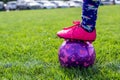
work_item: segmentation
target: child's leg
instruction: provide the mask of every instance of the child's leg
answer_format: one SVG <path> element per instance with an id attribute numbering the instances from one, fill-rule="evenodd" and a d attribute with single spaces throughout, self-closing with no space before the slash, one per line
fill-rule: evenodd
<path id="1" fill-rule="evenodd" d="M 92 32 L 95 28 L 97 16 L 97 12 L 99 4 L 100 4 L 100 0 L 83 0 L 82 14 L 82 23 L 81 24 L 84 29 L 89 32 Z"/>
<path id="2" fill-rule="evenodd" d="M 80 22 L 74 23 L 76 24 L 68 28 L 66 28 L 58 32 L 57 31 L 57 35 L 61 38 L 68 39 L 74 39 L 86 41 L 95 41 L 96 37 L 96 32 L 95 28 L 97 16 L 97 12 L 100 1 L 98 0 L 85 0 L 83 1 L 82 14 L 82 21 L 81 25 Z"/>

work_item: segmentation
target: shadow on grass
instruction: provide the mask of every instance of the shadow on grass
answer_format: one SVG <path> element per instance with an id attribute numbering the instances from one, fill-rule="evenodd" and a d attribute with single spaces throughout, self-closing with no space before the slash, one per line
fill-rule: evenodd
<path id="1" fill-rule="evenodd" d="M 61 69 L 65 75 L 66 76 L 71 80 L 71 79 L 74 80 L 99 80 L 97 79 L 102 80 L 116 79 L 114 80 L 118 79 L 116 80 L 120 79 L 119 74 L 120 76 L 120 64 L 117 62 L 108 62 L 104 63 L 101 64 L 99 63 L 94 64 L 94 65 L 87 68 L 79 67 L 73 67 L 69 68 L 61 67 Z"/>
<path id="2" fill-rule="evenodd" d="M 99 78 L 100 77 L 102 78 L 100 79 L 104 79 L 101 77 L 104 77 L 104 74 L 103 76 L 100 70 L 102 68 L 97 64 L 94 65 L 87 68 L 79 67 L 75 67 L 67 68 L 61 67 L 61 69 L 65 75 L 66 76 L 70 79 L 75 80 L 82 80 L 80 79 L 84 80 L 88 79 L 91 80 L 89 79 L 93 80 L 94 78 L 94 80 Z"/>

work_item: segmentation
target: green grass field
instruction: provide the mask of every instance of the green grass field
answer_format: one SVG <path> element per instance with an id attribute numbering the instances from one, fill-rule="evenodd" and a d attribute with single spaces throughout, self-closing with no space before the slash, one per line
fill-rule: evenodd
<path id="1" fill-rule="evenodd" d="M 61 44 L 62 44 L 63 40 L 64 39 L 60 39 L 56 36 L 56 32 L 60 30 L 64 27 L 71 26 L 73 20 L 77 20 L 81 19 L 81 8 L 72 8 L 62 9 L 40 10 L 18 11 L 4 12 L 0 12 L 0 80 L 119 80 L 120 78 L 120 25 L 120 7 L 119 5 L 117 6 L 100 6 L 98 14 L 98 18 L 96 27 L 97 31 L 97 38 L 95 42 L 93 44 L 95 48 L 96 52 L 96 61 L 94 65 L 93 66 L 86 69 L 84 68 L 62 68 L 59 63 L 58 58 L 58 49 Z"/>

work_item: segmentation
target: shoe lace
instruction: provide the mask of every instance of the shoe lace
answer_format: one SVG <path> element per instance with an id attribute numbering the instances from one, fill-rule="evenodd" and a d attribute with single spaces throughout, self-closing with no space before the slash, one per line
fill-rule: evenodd
<path id="1" fill-rule="evenodd" d="M 74 27 L 72 32 L 71 39 L 73 37 L 73 34 L 76 28 L 77 29 L 79 26 L 82 26 L 80 25 L 80 21 L 73 21 L 73 23 L 74 25 L 72 27 Z M 75 26 L 75 27 L 74 26 Z M 76 27 L 77 26 L 77 27 Z"/>
<path id="2" fill-rule="evenodd" d="M 76 26 L 80 26 L 80 21 L 73 21 L 73 24 L 75 25 L 68 27 L 67 27 L 63 29 L 68 29 Z"/>

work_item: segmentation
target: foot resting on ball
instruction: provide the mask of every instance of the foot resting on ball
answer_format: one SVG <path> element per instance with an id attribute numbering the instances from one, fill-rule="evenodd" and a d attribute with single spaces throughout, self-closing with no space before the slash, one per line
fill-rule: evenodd
<path id="1" fill-rule="evenodd" d="M 68 39 L 73 39 L 87 41 L 94 41 L 96 38 L 96 30 L 95 29 L 91 32 L 87 32 L 86 30 L 81 27 L 80 21 L 76 21 L 72 23 L 75 25 L 65 28 L 62 30 L 58 32 L 57 31 L 57 36 L 61 38 Z"/>

